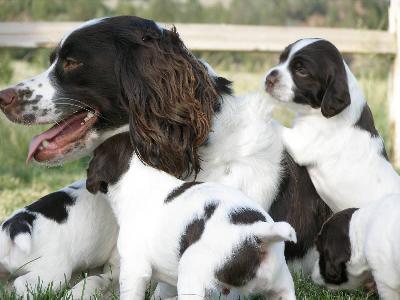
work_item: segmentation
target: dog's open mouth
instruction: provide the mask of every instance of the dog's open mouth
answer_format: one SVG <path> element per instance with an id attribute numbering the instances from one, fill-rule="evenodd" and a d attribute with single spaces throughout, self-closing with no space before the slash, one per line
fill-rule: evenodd
<path id="1" fill-rule="evenodd" d="M 55 125 L 49 129 L 33 138 L 29 146 L 27 161 L 28 163 L 33 157 L 37 162 L 49 161 L 62 156 L 72 150 L 81 140 L 85 138 L 86 134 L 93 126 L 98 119 L 98 115 L 97 111 L 87 111 L 73 115 L 65 120 Z"/>

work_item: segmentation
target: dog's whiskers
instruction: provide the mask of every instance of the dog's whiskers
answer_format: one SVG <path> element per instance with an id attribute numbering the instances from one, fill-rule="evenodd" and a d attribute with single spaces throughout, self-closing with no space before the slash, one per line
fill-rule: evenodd
<path id="1" fill-rule="evenodd" d="M 70 100 L 78 102 L 80 105 L 72 103 L 61 102 L 57 102 L 57 104 L 62 105 L 66 105 L 75 106 L 80 108 L 86 111 L 94 113 L 95 115 L 96 116 L 105 120 L 111 122 L 111 120 L 105 117 L 97 110 L 89 105 L 86 104 L 76 99 L 64 97 L 61 97 L 56 99 L 53 101 L 64 100 Z"/>
<path id="2" fill-rule="evenodd" d="M 60 97 L 56 99 L 53 101 L 64 100 L 71 100 L 83 105 L 84 106 L 89 108 L 94 111 L 96 111 L 96 109 L 88 104 L 81 101 L 77 99 L 66 97 Z"/>

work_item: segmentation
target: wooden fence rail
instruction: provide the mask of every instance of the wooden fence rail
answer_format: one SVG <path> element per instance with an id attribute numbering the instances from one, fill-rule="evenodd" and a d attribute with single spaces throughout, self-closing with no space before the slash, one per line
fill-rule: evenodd
<path id="1" fill-rule="evenodd" d="M 325 38 L 333 42 L 343 53 L 359 53 L 396 54 L 396 35 L 385 31 L 371 30 L 343 29 L 326 28 L 298 27 L 252 26 L 215 24 L 175 24 L 186 45 L 193 50 L 230 51 L 252 52 L 256 51 L 279 52 L 286 46 L 296 40 L 307 37 L 318 37 Z M 47 22 L 28 22 L 24 23 L 0 22 L 0 47 L 19 47 L 26 48 L 53 47 L 57 44 L 64 34 L 79 26 L 79 22 L 63 22 L 59 23 Z M 172 25 L 166 24 L 167 27 Z"/>
<path id="2" fill-rule="evenodd" d="M 175 24 L 182 38 L 189 49 L 195 50 L 254 52 L 258 51 L 273 52 L 279 52 L 290 43 L 299 39 L 309 37 L 318 37 L 330 40 L 344 53 L 375 54 L 390 55 L 394 56 L 394 63 L 390 74 L 388 91 L 390 112 L 390 129 L 392 141 L 391 157 L 394 163 L 400 167 L 400 41 L 399 37 L 400 27 L 400 0 L 392 0 L 389 12 L 389 31 L 328 28 L 296 27 L 255 26 L 210 24 Z M 55 47 L 64 34 L 79 26 L 79 22 L 28 22 L 24 23 L 8 22 L 0 22 L 0 47 L 38 48 L 43 47 Z M 167 28 L 172 25 L 166 24 Z"/>

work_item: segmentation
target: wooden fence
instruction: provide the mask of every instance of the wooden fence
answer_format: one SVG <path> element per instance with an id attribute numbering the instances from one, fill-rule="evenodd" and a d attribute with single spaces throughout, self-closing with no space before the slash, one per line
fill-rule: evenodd
<path id="1" fill-rule="evenodd" d="M 394 57 L 392 70 L 390 70 L 388 95 L 390 116 L 390 130 L 392 141 L 391 157 L 393 162 L 400 167 L 400 0 L 392 0 L 389 11 L 389 31 L 328 28 L 256 26 L 200 24 L 175 24 L 186 45 L 192 50 L 227 51 L 256 52 L 256 51 L 279 52 L 290 43 L 301 38 L 312 37 L 320 37 L 332 41 L 343 53 L 376 54 L 390 55 Z M 78 22 L 28 22 L 24 23 L 0 22 L 0 47 L 20 47 L 25 48 L 54 47 L 65 33 L 80 25 Z"/>

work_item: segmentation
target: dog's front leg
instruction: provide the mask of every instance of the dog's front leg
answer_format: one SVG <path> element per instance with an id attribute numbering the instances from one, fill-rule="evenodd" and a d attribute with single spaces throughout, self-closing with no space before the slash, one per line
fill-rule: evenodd
<path id="1" fill-rule="evenodd" d="M 376 279 L 377 286 L 379 297 L 383 300 L 400 300 L 400 295 L 399 291 L 392 288 L 393 287 L 388 286 L 386 282 L 382 281 Z"/>
<path id="2" fill-rule="evenodd" d="M 71 294 L 73 299 L 80 299 L 84 300 L 89 299 L 98 292 L 102 295 L 106 294 L 108 292 L 112 292 L 114 288 L 118 283 L 119 275 L 120 271 L 119 260 L 119 255 L 116 247 L 115 247 L 108 262 L 103 269 L 104 273 L 97 275 L 90 276 L 81 281 L 74 286 L 71 290 Z"/>
<path id="3" fill-rule="evenodd" d="M 177 296 L 177 288 L 174 286 L 169 285 L 165 283 L 159 282 L 161 283 L 158 283 L 156 288 L 151 299 L 152 300 L 156 300 L 175 299 Z"/>
<path id="4" fill-rule="evenodd" d="M 71 270 L 60 271 L 54 274 L 54 270 L 60 270 L 56 267 L 50 268 L 41 267 L 40 269 L 28 273 L 15 279 L 13 285 L 16 291 L 17 295 L 21 296 L 25 299 L 32 298 L 32 294 L 35 294 L 39 286 L 40 287 L 46 288 L 52 285 L 53 290 L 58 290 L 62 288 L 69 283 L 71 276 Z M 50 266 L 56 266 L 56 264 L 50 264 Z"/>
<path id="5" fill-rule="evenodd" d="M 280 273 L 278 278 L 275 281 L 276 286 L 273 287 L 272 292 L 266 293 L 267 299 L 276 300 L 296 300 L 295 289 L 293 282 L 292 276 L 287 266 L 288 265 L 284 265 Z"/>
<path id="6" fill-rule="evenodd" d="M 127 253 L 124 251 L 120 252 L 121 257 L 120 262 L 121 265 L 120 270 L 120 300 L 142 300 L 144 299 L 147 286 L 151 279 L 152 273 L 152 268 L 150 263 L 147 259 L 145 254 L 141 251 L 134 250 L 136 251 L 130 251 Z"/>

